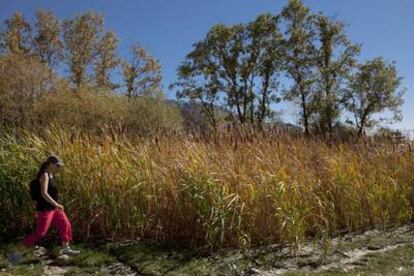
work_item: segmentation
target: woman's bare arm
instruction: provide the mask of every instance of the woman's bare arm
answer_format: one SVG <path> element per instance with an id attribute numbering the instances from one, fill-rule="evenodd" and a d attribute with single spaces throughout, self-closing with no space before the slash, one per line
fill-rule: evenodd
<path id="1" fill-rule="evenodd" d="M 58 208 L 63 209 L 63 206 L 58 203 L 48 194 L 47 189 L 48 191 L 49 178 L 46 172 L 45 174 L 42 174 L 39 180 L 41 187 L 41 196 L 48 202 L 54 206 Z"/>

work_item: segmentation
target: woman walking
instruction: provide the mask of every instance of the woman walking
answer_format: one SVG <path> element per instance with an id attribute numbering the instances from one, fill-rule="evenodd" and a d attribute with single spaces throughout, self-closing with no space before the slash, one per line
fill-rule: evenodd
<path id="1" fill-rule="evenodd" d="M 64 211 L 64 207 L 59 202 L 59 197 L 58 186 L 53 176 L 54 173 L 58 172 L 63 165 L 62 159 L 55 155 L 51 155 L 41 166 L 37 176 L 37 181 L 36 185 L 39 185 L 40 193 L 36 206 L 36 227 L 35 231 L 27 236 L 22 243 L 22 247 L 26 249 L 30 248 L 46 235 L 51 225 L 54 225 L 58 230 L 62 245 L 62 254 L 71 255 L 79 254 L 79 251 L 74 250 L 69 247 L 69 244 L 72 239 L 72 231 L 71 224 Z M 22 255 L 19 250 L 10 255 L 10 261 L 15 264 L 16 264 L 22 261 Z"/>

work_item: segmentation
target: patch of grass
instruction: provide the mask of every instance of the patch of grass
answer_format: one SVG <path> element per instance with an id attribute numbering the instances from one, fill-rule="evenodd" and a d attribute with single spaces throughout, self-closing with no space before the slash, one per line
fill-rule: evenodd
<path id="1" fill-rule="evenodd" d="M 83 250 L 83 252 L 77 256 L 72 259 L 71 264 L 76 266 L 83 267 L 100 267 L 104 266 L 109 265 L 115 262 L 116 260 L 114 257 L 101 252 L 95 252 L 88 250 Z"/>
<path id="2" fill-rule="evenodd" d="M 14 248 L 13 244 L 12 246 L 3 246 L 0 250 L 0 275 L 34 275 L 39 276 L 37 275 L 42 275 L 43 267 L 39 259 L 32 254 L 26 254 L 24 262 L 17 266 L 14 266 L 9 263 L 7 259 L 7 255 L 10 250 Z"/>
<path id="3" fill-rule="evenodd" d="M 163 274 L 170 270 L 178 263 L 191 258 L 190 253 L 186 252 L 179 252 L 165 251 L 160 247 L 156 245 L 129 245 L 125 246 L 119 246 L 111 248 L 111 252 L 115 255 L 121 260 L 125 263 L 132 267 L 136 270 L 143 274 L 148 274 L 152 275 Z"/>
<path id="4" fill-rule="evenodd" d="M 80 275 L 87 275 L 91 274 L 99 276 L 105 276 L 109 275 L 108 273 L 101 271 L 95 267 L 76 267 L 68 270 L 65 274 L 65 276 Z"/>
<path id="5" fill-rule="evenodd" d="M 110 265 L 116 262 L 116 258 L 105 251 L 101 249 L 94 248 L 90 245 L 86 244 L 78 244 L 70 247 L 80 251 L 80 254 L 69 258 L 65 263 L 65 265 L 78 267 L 85 268 L 98 268 Z M 56 259 L 59 257 L 61 248 L 55 245 L 50 251 L 52 258 Z"/>
<path id="6" fill-rule="evenodd" d="M 324 275 L 328 276 L 349 275 L 353 276 L 364 275 L 387 275 L 391 276 L 398 275 L 414 275 L 414 246 L 408 245 L 396 249 L 381 253 L 371 253 L 361 260 L 361 267 L 355 268 L 354 270 L 346 271 L 339 269 L 332 269 L 327 271 L 321 272 L 292 271 L 285 274 L 287 276 L 299 276 Z"/>
<path id="7" fill-rule="evenodd" d="M 414 245 L 408 245 L 387 252 L 368 255 L 366 259 L 366 265 L 362 268 L 355 270 L 354 274 L 370 274 L 397 275 L 414 275 Z"/>
<path id="8" fill-rule="evenodd" d="M 40 263 L 41 261 L 33 252 L 32 250 L 27 250 L 23 255 L 24 259 L 23 260 L 22 265 L 36 265 Z M 4 259 L 4 261 L 8 263 L 7 258 L 8 255 L 16 250 L 17 246 L 17 243 L 10 243 L 12 244 L 8 244 L 1 247 L 1 253 Z"/>
<path id="9" fill-rule="evenodd" d="M 414 242 L 414 237 L 412 232 L 408 233 L 396 234 L 391 233 L 393 232 L 379 232 L 379 231 L 369 235 L 362 235 L 350 240 L 342 240 L 336 245 L 336 249 L 343 251 L 354 250 L 352 249 L 371 247 L 378 247 L 382 248 L 388 246 L 401 243 L 410 243 Z"/>
<path id="10" fill-rule="evenodd" d="M 10 266 L 9 262 L 6 260 L 6 256 L 0 251 L 0 270 L 3 269 L 9 268 Z"/>
<path id="11" fill-rule="evenodd" d="M 261 261 L 255 260 L 257 256 L 253 256 L 239 250 L 225 250 L 209 255 L 200 251 L 192 250 L 185 250 L 166 248 L 156 245 L 133 244 L 120 246 L 118 245 L 113 245 L 110 252 L 119 258 L 118 259 L 131 267 L 135 270 L 145 275 L 237 275 L 241 275 L 250 268 L 258 265 Z M 263 260 L 267 258 L 273 260 L 278 259 L 274 252 L 269 251 L 264 253 L 259 257 Z M 264 264 L 267 268 L 269 263 Z"/>
<path id="12" fill-rule="evenodd" d="M 49 246 L 48 253 L 53 261 L 54 260 L 59 264 L 67 266 L 72 266 L 75 268 L 68 270 L 68 275 L 81 275 L 85 274 L 104 275 L 108 275 L 103 271 L 101 271 L 103 267 L 110 265 L 116 262 L 116 258 L 108 253 L 107 251 L 99 248 L 95 248 L 87 244 L 80 244 L 72 247 L 82 252 L 74 257 L 70 257 L 68 260 L 61 263 L 58 260 L 61 248 L 58 246 Z M 24 260 L 19 266 L 12 266 L 7 260 L 7 253 L 13 251 L 17 245 L 13 244 L 9 244 L 2 247 L 0 251 L 0 269 L 5 269 L 5 273 L 9 273 L 6 275 L 42 275 L 42 271 L 44 267 L 39 258 L 34 255 L 33 251 L 29 250 L 24 256 Z"/>
<path id="13" fill-rule="evenodd" d="M 22 265 L 14 267 L 10 267 L 6 270 L 5 275 L 16 275 L 33 276 L 38 276 L 43 274 L 43 266 L 39 264 L 37 265 Z"/>

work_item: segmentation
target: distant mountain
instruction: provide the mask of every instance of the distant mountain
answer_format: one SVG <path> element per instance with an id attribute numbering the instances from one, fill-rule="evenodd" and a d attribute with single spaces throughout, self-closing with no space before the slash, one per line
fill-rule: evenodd
<path id="1" fill-rule="evenodd" d="M 203 128 L 207 127 L 207 122 L 204 114 L 202 105 L 199 103 L 194 103 L 187 101 L 180 101 L 173 99 L 166 99 L 165 101 L 170 104 L 178 107 L 180 110 L 184 120 L 185 127 L 190 128 L 192 127 Z M 281 121 L 277 121 L 275 122 L 271 122 L 265 123 L 265 126 L 270 127 L 276 127 L 277 129 L 290 131 L 297 132 L 302 132 L 302 128 L 296 125 L 289 123 L 285 123 Z M 222 106 L 216 104 L 216 109 L 226 114 L 228 111 Z"/>

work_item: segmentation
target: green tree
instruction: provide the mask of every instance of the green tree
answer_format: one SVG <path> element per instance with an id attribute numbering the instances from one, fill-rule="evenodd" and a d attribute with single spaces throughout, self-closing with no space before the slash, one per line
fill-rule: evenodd
<path id="1" fill-rule="evenodd" d="M 401 130 L 392 129 L 387 127 L 381 127 L 377 130 L 376 130 L 373 136 L 375 138 L 381 141 L 391 141 L 397 143 L 403 143 L 407 138 L 402 132 Z"/>
<path id="2" fill-rule="evenodd" d="M 5 28 L 0 32 L 0 51 L 6 54 L 25 55 L 30 54 L 31 34 L 31 27 L 29 23 L 25 19 L 22 13 L 16 12 L 12 17 L 4 21 Z"/>
<path id="3" fill-rule="evenodd" d="M 49 65 L 52 68 L 59 62 L 63 60 L 63 43 L 60 36 L 61 34 L 61 27 L 59 22 L 51 11 L 41 10 L 36 11 L 36 18 L 35 29 L 36 33 L 33 40 L 34 48 L 34 53 L 39 56 L 42 62 Z"/>
<path id="4" fill-rule="evenodd" d="M 118 39 L 114 32 L 107 32 L 103 37 L 99 43 L 96 62 L 95 63 L 95 74 L 96 82 L 99 87 L 104 87 L 111 88 L 115 86 L 110 82 L 110 71 L 115 68 L 119 64 L 120 60 L 118 57 L 116 52 L 118 44 Z"/>
<path id="5" fill-rule="evenodd" d="M 133 96 L 156 96 L 161 94 L 161 84 L 162 76 L 160 63 L 153 57 L 142 47 L 137 42 L 131 46 L 131 58 L 129 62 L 124 62 L 123 67 L 123 77 L 126 89 L 126 95 L 130 98 Z"/>
<path id="6" fill-rule="evenodd" d="M 356 57 L 359 53 L 360 49 L 359 45 L 352 44 L 348 39 L 344 31 L 344 23 L 337 21 L 333 21 L 322 15 L 318 15 L 315 20 L 317 35 L 319 42 L 315 55 L 317 70 L 317 78 L 313 105 L 316 122 L 319 133 L 332 137 L 334 126 L 338 123 L 341 113 L 341 104 L 343 101 L 344 84 L 350 72 L 356 65 Z"/>
<path id="7" fill-rule="evenodd" d="M 179 99 L 189 99 L 193 102 L 199 102 L 212 127 L 215 129 L 217 125 L 217 121 L 215 109 L 220 100 L 231 108 L 236 104 L 238 108 L 238 116 L 242 119 L 242 112 L 240 106 L 241 101 L 237 89 L 237 71 L 238 57 L 241 53 L 241 46 L 242 40 L 241 29 L 241 25 L 231 27 L 227 27 L 223 25 L 215 25 L 208 33 L 205 39 L 195 44 L 193 49 L 186 57 L 177 70 L 178 74 L 178 81 L 170 86 L 178 88 L 176 96 Z M 220 93 L 223 93 L 223 99 L 220 99 Z"/>
<path id="8" fill-rule="evenodd" d="M 286 94 L 286 99 L 295 101 L 297 100 L 301 108 L 301 120 L 306 135 L 310 135 L 310 128 L 309 124 L 311 116 L 312 88 L 315 81 L 313 76 L 315 68 L 315 60 L 314 62 L 315 48 L 314 42 L 315 36 L 315 32 L 313 22 L 314 17 L 301 0 L 290 0 L 288 4 L 282 9 L 281 16 L 286 26 L 285 36 L 287 51 L 286 59 L 287 63 L 286 68 L 287 73 L 293 81 L 293 84 Z"/>
<path id="9" fill-rule="evenodd" d="M 208 66 L 204 71 L 200 68 L 200 63 L 202 64 L 203 55 L 201 55 L 206 45 L 203 43 L 198 43 L 195 47 L 196 49 L 186 56 L 188 60 L 182 63 L 177 70 L 178 78 L 179 80 L 171 85 L 170 88 L 179 87 L 179 89 L 176 94 L 177 99 L 189 98 L 191 102 L 199 102 L 210 124 L 216 129 L 217 122 L 215 114 L 215 107 L 219 99 L 218 95 L 219 91 L 218 87 L 219 83 L 213 65 L 208 70 Z M 199 76 L 204 72 L 204 80 Z"/>
<path id="10" fill-rule="evenodd" d="M 253 67 L 254 73 L 250 77 L 251 86 L 249 90 L 253 91 L 254 87 L 257 87 L 257 107 L 254 111 L 254 101 L 251 105 L 250 116 L 250 120 L 253 124 L 253 112 L 256 112 L 257 123 L 261 126 L 265 120 L 274 118 L 275 114 L 270 107 L 271 103 L 280 101 L 280 98 L 277 94 L 278 84 L 278 75 L 285 66 L 285 62 L 286 48 L 283 42 L 283 38 L 278 26 L 279 22 L 279 18 L 268 14 L 264 14 L 259 16 L 247 26 L 249 43 L 248 42 L 247 51 L 252 52 L 251 59 L 246 63 Z M 254 83 L 255 78 L 258 78 L 258 84 Z"/>
<path id="11" fill-rule="evenodd" d="M 386 62 L 383 58 L 379 57 L 360 65 L 358 71 L 351 77 L 346 96 L 347 101 L 346 104 L 347 110 L 353 115 L 355 124 L 358 130 L 359 138 L 364 133 L 365 129 L 377 125 L 380 120 L 373 118 L 374 115 L 388 111 L 394 116 L 389 121 L 397 121 L 402 119 L 400 108 L 403 102 L 404 89 L 400 89 L 402 79 L 398 74 L 395 64 Z"/>
<path id="12" fill-rule="evenodd" d="M 34 103 L 44 95 L 49 94 L 53 94 L 60 90 L 64 90 L 66 86 L 64 82 L 47 66 L 39 61 L 37 58 L 18 55 L 8 55 L 4 56 L 0 56 L 0 127 L 14 128 L 31 127 L 31 111 Z"/>
<path id="13" fill-rule="evenodd" d="M 104 20 L 103 16 L 91 11 L 77 16 L 73 19 L 65 20 L 63 24 L 65 47 L 66 45 L 66 58 L 69 64 L 71 75 L 71 79 L 78 89 L 86 83 L 87 77 L 88 67 L 93 64 L 96 59 L 99 47 L 99 43 L 103 30 L 103 26 Z"/>
<path id="14" fill-rule="evenodd" d="M 248 24 L 238 24 L 230 26 L 220 25 L 213 26 L 204 39 L 193 46 L 193 51 L 188 54 L 185 60 L 178 69 L 179 80 L 171 86 L 178 88 L 177 98 L 185 98 L 201 103 L 204 111 L 213 127 L 216 127 L 216 108 L 218 104 L 223 105 L 229 110 L 229 114 L 240 123 L 255 123 L 262 124 L 266 117 L 271 117 L 270 103 L 275 100 L 274 93 L 277 87 L 276 74 L 281 69 L 283 51 L 281 36 L 277 25 L 278 19 L 273 16 L 266 14 L 260 16 L 254 21 Z"/>

